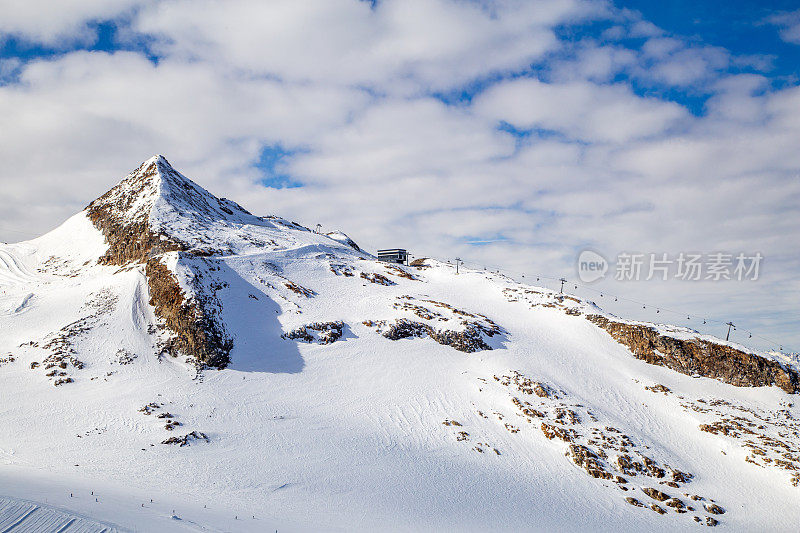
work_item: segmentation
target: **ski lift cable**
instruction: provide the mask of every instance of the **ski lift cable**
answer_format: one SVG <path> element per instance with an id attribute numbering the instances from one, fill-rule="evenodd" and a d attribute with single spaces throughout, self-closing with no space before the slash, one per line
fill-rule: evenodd
<path id="1" fill-rule="evenodd" d="M 727 323 L 724 321 L 686 313 L 621 296 L 609 292 L 605 290 L 596 289 L 579 282 L 574 282 L 570 281 L 576 288 L 580 288 L 600 294 L 601 297 L 607 296 L 618 301 L 628 302 L 633 304 L 642 305 L 646 310 L 647 308 L 656 309 L 657 313 L 663 312 L 681 316 L 686 315 L 688 320 L 703 320 L 704 325 L 714 324 L 723 326 Z M 515 271 L 495 265 L 487 263 L 477 263 L 461 260 L 462 266 L 471 267 L 482 271 L 494 270 L 504 275 L 534 276 L 540 279 L 558 282 L 562 278 L 528 271 L 524 272 Z M 734 330 L 741 331 L 764 341 L 777 347 L 781 347 L 784 345 L 774 340 L 741 328 L 734 328 Z M 435 256 L 429 255 L 425 256 L 435 258 Z"/>
<path id="2" fill-rule="evenodd" d="M 719 325 L 726 325 L 725 321 L 686 313 L 636 300 L 591 287 L 580 282 L 568 281 L 576 287 L 597 293 L 602 297 L 607 296 L 615 301 L 628 302 L 634 304 L 641 305 L 645 308 L 655 309 L 660 315 L 660 311 L 680 316 L 686 315 L 688 320 L 702 320 L 704 325 L 712 324 Z M 524 272 L 516 271 L 504 267 L 484 262 L 478 263 L 461 259 L 459 261 L 463 267 L 470 268 L 481 271 L 495 271 L 500 274 L 509 277 L 516 275 L 524 278 L 525 276 L 536 277 L 537 281 L 544 280 L 560 283 L 561 277 L 551 276 L 528 271 Z M 734 328 L 782 349 L 783 344 L 774 340 L 741 328 Z M 432 254 L 412 254 L 417 257 L 429 257 L 438 261 L 447 262 Z"/>

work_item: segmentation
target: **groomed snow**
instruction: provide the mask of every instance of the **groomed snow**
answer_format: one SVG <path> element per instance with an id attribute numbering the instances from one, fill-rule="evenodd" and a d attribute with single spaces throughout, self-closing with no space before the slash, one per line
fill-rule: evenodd
<path id="1" fill-rule="evenodd" d="M 77 515 L 72 511 L 60 509 L 39 503 L 0 496 L 0 531 L 6 532 L 31 533 L 38 533 L 46 531 L 56 531 L 60 533 L 116 533 L 120 530 L 111 523 L 103 523 L 91 518 Z"/>
<path id="2" fill-rule="evenodd" d="M 0 247 L 5 263 L 0 335 L 0 356 L 13 353 L 15 360 L 0 366 L 0 496 L 50 505 L 69 514 L 131 530 L 161 531 L 422 530 L 695 531 L 699 526 L 686 515 L 662 515 L 627 504 L 623 497 L 633 494 L 588 475 L 565 457 L 565 443 L 546 439 L 536 424 L 527 424 L 511 402 L 513 393 L 492 378 L 514 371 L 563 391 L 572 401 L 591 408 L 599 423 L 632 435 L 656 460 L 695 475 L 681 490 L 713 498 L 728 511 L 718 518 L 723 529 L 795 531 L 800 520 L 799 489 L 788 484 L 788 472 L 745 463 L 746 452 L 735 441 L 697 430 L 711 415 L 681 408 L 679 399 L 718 398 L 755 410 L 779 410 L 800 416 L 793 397 L 776 388 L 738 388 L 705 378 L 696 379 L 636 360 L 623 346 L 582 317 L 509 299 L 503 289 L 547 291 L 517 284 L 501 276 L 468 269 L 457 275 L 450 266 L 433 262 L 428 269 L 404 269 L 419 279 L 410 279 L 328 237 L 277 223 L 204 224 L 202 237 L 215 242 L 232 242 L 231 253 L 214 261 L 213 279 L 227 329 L 235 343 L 229 368 L 198 373 L 190 363 L 159 354 L 147 327 L 156 323 L 141 266 L 122 268 L 81 264 L 85 258 L 103 253 L 102 236 L 80 215 L 70 219 L 75 240 L 60 242 L 58 230 L 38 240 Z M 426 337 L 390 341 L 362 322 L 418 317 L 394 304 L 428 300 L 486 316 L 504 330 L 488 340 L 494 349 L 465 354 Z M 92 328 L 71 338 L 83 370 L 68 369 L 75 382 L 55 387 L 42 368 L 30 368 L 51 353 L 43 347 L 61 328 L 83 318 Z M 283 339 L 279 335 L 306 324 L 341 320 L 346 324 L 342 339 L 327 345 Z M 207 435 L 182 447 L 160 442 L 193 431 Z M 469 445 L 458 441 L 444 420 L 457 420 L 470 435 Z M 174 272 L 191 272 L 193 257 L 165 260 Z M 477 453 L 471 445 L 485 440 L 501 453 Z M 442 307 L 430 307 L 443 313 L 442 325 L 456 325 L 456 316 Z M 643 387 L 656 384 L 668 386 L 674 394 L 654 394 Z M 165 411 L 182 424 L 171 431 L 165 430 Z M 392 284 L 373 283 L 360 274 L 385 276 Z M 630 477 L 632 489 L 653 481 Z M 509 421 L 521 429 L 513 434 L 503 425 Z M 158 405 L 148 415 L 140 410 L 149 403 Z"/>

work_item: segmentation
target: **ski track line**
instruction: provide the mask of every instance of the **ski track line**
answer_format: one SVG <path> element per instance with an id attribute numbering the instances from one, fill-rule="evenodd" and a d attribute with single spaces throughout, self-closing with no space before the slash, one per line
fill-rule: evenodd
<path id="1" fill-rule="evenodd" d="M 30 501 L 6 497 L 0 497 L 0 533 L 35 533 L 45 531 L 60 533 L 120 533 L 125 530 L 120 529 L 116 526 L 105 523 L 67 511 Z"/>
<path id="2" fill-rule="evenodd" d="M 22 282 L 27 282 L 36 281 L 37 277 L 32 274 L 19 260 L 19 259 L 8 251 L 0 249 L 0 284 L 7 285 L 11 285 Z"/>

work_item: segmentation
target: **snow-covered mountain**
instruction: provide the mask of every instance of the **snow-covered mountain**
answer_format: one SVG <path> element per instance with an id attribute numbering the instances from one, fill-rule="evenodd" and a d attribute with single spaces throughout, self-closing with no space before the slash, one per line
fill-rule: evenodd
<path id="1" fill-rule="evenodd" d="M 197 186 L 156 155 L 56 230 L 32 241 L 0 245 L 0 528 L 69 528 L 161 531 L 378 530 L 686 530 L 715 525 L 741 530 L 796 530 L 800 520 L 800 409 L 794 404 L 800 381 L 794 359 L 755 351 L 683 328 L 623 320 L 581 299 L 518 283 L 499 274 L 453 267 L 430 258 L 406 267 L 379 262 L 341 232 L 323 235 L 276 216 L 260 217 Z"/>

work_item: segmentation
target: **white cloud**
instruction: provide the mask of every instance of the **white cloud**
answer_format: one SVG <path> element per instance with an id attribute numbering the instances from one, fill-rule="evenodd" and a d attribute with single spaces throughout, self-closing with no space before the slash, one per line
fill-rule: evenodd
<path id="1" fill-rule="evenodd" d="M 686 117 L 685 111 L 678 105 L 654 99 L 639 98 L 625 85 L 599 85 L 586 82 L 575 82 L 559 84 L 547 84 L 534 79 L 519 79 L 498 84 L 491 88 L 476 101 L 475 106 L 479 113 L 497 121 L 504 121 L 522 129 L 539 128 L 557 131 L 572 139 L 600 142 L 623 142 L 636 138 L 660 133 Z"/>
<path id="2" fill-rule="evenodd" d="M 588 81 L 599 83 L 607 83 L 612 81 L 618 74 L 629 71 L 636 66 L 638 59 L 635 51 L 619 46 L 606 44 L 600 45 L 596 42 L 587 39 L 579 42 L 575 48 L 573 54 L 566 58 L 552 61 L 549 66 L 549 80 L 553 82 Z"/>
<path id="3" fill-rule="evenodd" d="M 644 20 L 637 20 L 631 27 L 629 33 L 630 37 L 655 37 L 663 35 L 663 31 L 651 22 Z"/>
<path id="4" fill-rule="evenodd" d="M 723 79 L 713 86 L 714 94 L 706 103 L 706 109 L 709 116 L 718 120 L 729 120 L 738 124 L 747 123 L 759 123 L 766 117 L 765 100 L 756 95 L 767 90 L 768 86 L 768 79 L 762 75 L 748 74 L 741 74 Z"/>
<path id="5" fill-rule="evenodd" d="M 800 9 L 795 11 L 779 13 L 766 18 L 765 22 L 779 27 L 779 35 L 784 41 L 795 44 L 800 44 Z"/>
<path id="6" fill-rule="evenodd" d="M 160 49 L 162 53 L 181 58 L 200 58 L 262 75 L 271 75 L 286 80 L 370 86 L 387 91 L 449 88 L 483 75 L 526 67 L 557 44 L 551 26 L 561 21 L 596 13 L 598 9 L 574 0 L 549 0 L 542 2 L 499 2 L 488 7 L 476 2 L 459 2 L 448 0 L 418 0 L 377 2 L 374 8 L 367 2 L 337 0 L 252 2 L 241 0 L 225 2 L 176 0 L 161 3 L 143 11 L 137 19 L 136 27 L 140 32 L 161 36 Z"/>
<path id="7" fill-rule="evenodd" d="M 316 182 L 335 183 L 341 180 L 387 182 L 405 176 L 431 175 L 436 176 L 446 175 L 458 168 L 467 168 L 492 159 L 511 155 L 515 144 L 509 136 L 493 130 L 490 124 L 464 110 L 452 108 L 432 98 L 420 98 L 412 101 L 402 100 L 383 101 L 369 108 L 344 126 L 327 132 L 315 145 L 315 152 L 302 158 L 291 170 L 299 176 Z"/>

